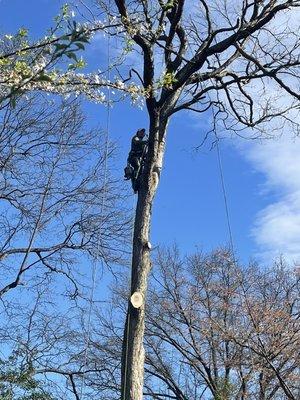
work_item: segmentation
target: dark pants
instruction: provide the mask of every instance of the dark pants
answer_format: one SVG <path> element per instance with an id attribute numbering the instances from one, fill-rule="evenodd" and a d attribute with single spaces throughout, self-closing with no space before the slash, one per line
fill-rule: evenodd
<path id="1" fill-rule="evenodd" d="M 133 175 L 134 179 L 136 178 L 140 167 L 142 154 L 131 153 L 133 154 L 129 154 L 128 159 L 127 161 L 129 165 L 133 167 L 134 171 Z"/>

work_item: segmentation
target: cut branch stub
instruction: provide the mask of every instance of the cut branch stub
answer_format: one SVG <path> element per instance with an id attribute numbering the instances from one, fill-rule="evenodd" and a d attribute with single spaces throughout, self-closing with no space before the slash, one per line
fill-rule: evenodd
<path id="1" fill-rule="evenodd" d="M 142 306 L 144 301 L 143 296 L 140 292 L 134 292 L 131 297 L 130 300 L 131 303 L 133 307 L 137 309 L 141 307 Z"/>

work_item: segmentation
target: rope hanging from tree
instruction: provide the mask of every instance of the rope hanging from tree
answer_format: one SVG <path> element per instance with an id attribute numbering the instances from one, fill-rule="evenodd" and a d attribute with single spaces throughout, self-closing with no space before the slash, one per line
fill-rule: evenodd
<path id="1" fill-rule="evenodd" d="M 84 369 L 86 369 L 87 365 L 90 342 L 91 328 L 91 318 L 93 309 L 96 283 L 97 272 L 99 264 L 99 258 L 98 256 L 100 248 L 101 230 L 102 232 L 103 223 L 104 217 L 103 219 L 104 208 L 106 200 L 107 194 L 107 171 L 108 167 L 107 163 L 109 146 L 110 129 L 111 111 L 110 109 L 111 93 L 110 87 L 108 87 L 106 120 L 105 139 L 104 165 L 103 184 L 103 192 L 101 204 L 100 209 L 100 224 L 98 232 L 98 237 L 96 249 L 95 256 L 92 263 L 92 285 L 91 292 L 89 300 L 89 304 L 87 326 L 87 330 L 84 353 L 84 358 L 82 378 L 80 392 L 80 399 L 84 400 L 85 394 L 84 395 L 85 383 L 85 373 Z M 107 60 L 108 76 L 108 80 L 110 80 L 110 36 L 108 33 L 107 46 Z M 103 261 L 101 258 L 101 264 Z"/>
<path id="2" fill-rule="evenodd" d="M 128 352 L 129 344 L 130 322 L 130 312 L 128 312 L 126 319 L 126 338 L 125 349 L 124 360 L 125 358 L 124 367 L 124 378 L 123 376 L 124 381 L 123 390 L 121 394 L 121 400 L 126 400 L 127 379 L 128 363 Z M 133 307 L 138 308 L 142 305 L 143 301 L 143 298 L 138 295 L 140 294 L 136 292 L 136 293 L 131 294 L 130 300 L 129 300 Z M 132 211 L 133 215 L 136 208 L 137 202 L 137 198 L 133 193 L 133 200 Z M 133 222 L 132 231 L 132 241 L 133 243 L 134 229 L 134 224 Z M 137 307 L 134 306 L 136 305 Z"/>
<path id="3" fill-rule="evenodd" d="M 233 238 L 231 221 L 228 203 L 228 199 L 224 176 L 223 167 L 220 149 L 219 143 L 219 139 L 217 139 L 216 143 L 217 155 L 219 172 L 221 183 L 223 198 L 226 217 L 228 233 L 229 237 L 230 247 L 234 261 L 235 259 L 235 251 L 234 242 Z"/>

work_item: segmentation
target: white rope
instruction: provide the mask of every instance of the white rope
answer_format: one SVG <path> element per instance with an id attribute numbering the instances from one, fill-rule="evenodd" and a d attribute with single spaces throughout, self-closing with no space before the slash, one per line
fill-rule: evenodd
<path id="1" fill-rule="evenodd" d="M 231 251 L 235 261 L 235 254 L 234 256 L 235 251 L 231 223 L 230 219 L 230 215 L 228 203 L 228 198 L 226 189 L 224 176 L 223 169 L 221 154 L 219 144 L 219 139 L 217 139 L 216 146 L 217 150 L 217 154 L 219 170 L 221 182 L 223 197 L 226 216 L 227 226 L 229 237 Z"/>
<path id="2" fill-rule="evenodd" d="M 110 87 L 108 87 L 107 102 L 106 128 L 105 141 L 104 164 L 103 189 L 103 193 L 102 200 L 100 208 L 100 215 L 101 219 L 99 227 L 98 237 L 96 250 L 95 257 L 92 264 L 92 284 L 91 295 L 89 301 L 89 305 L 87 326 L 86 343 L 84 353 L 84 357 L 83 370 L 80 393 L 80 399 L 83 400 L 85 396 L 84 392 L 85 386 L 85 373 L 84 369 L 86 369 L 90 344 L 91 328 L 91 318 L 93 309 L 95 292 L 97 272 L 98 267 L 101 233 L 103 225 L 103 218 L 105 202 L 107 197 L 107 177 L 108 163 L 107 165 L 109 146 L 109 140 L 110 124 L 111 114 L 110 110 L 111 104 L 111 96 Z M 108 79 L 110 81 L 110 36 L 108 33 L 107 48 L 108 46 L 107 53 Z M 100 262 L 103 262 L 102 258 Z"/>

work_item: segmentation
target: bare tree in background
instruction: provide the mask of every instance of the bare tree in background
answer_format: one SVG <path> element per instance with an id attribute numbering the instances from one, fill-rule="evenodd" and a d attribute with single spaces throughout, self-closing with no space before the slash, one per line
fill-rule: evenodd
<path id="1" fill-rule="evenodd" d="M 159 250 L 151 280 L 145 337 L 145 347 L 146 353 L 144 398 L 160 400 L 170 399 L 265 400 L 298 399 L 299 383 L 299 346 L 300 342 L 299 309 L 299 271 L 293 270 L 281 260 L 264 270 L 254 264 L 247 267 L 239 266 L 233 262 L 230 252 L 225 249 L 220 249 L 209 254 L 198 253 L 185 257 L 180 256 L 178 248 Z M 107 305 L 93 309 L 93 321 L 90 334 L 90 350 L 85 364 L 84 357 L 85 338 L 78 323 L 78 308 L 72 308 L 58 316 L 56 306 L 46 299 L 46 288 L 37 290 L 31 305 L 18 310 L 10 309 L 12 316 L 9 327 L 0 330 L 1 340 L 19 351 L 19 365 L 32 367 L 32 378 L 40 382 L 40 387 L 58 398 L 81 399 L 82 376 L 85 376 L 85 395 L 92 399 L 119 400 L 120 384 L 120 359 L 122 347 L 122 326 L 126 311 L 126 284 L 117 283 L 113 290 L 110 309 Z"/>
<path id="2" fill-rule="evenodd" d="M 56 102 L 35 95 L 21 101 L 16 108 L 6 108 L 1 117 L 0 134 L 0 231 L 1 243 L 0 254 L 1 276 L 0 297 L 19 285 L 39 285 L 53 273 L 66 278 L 67 292 L 75 298 L 78 293 L 78 281 L 87 261 L 93 258 L 101 259 L 106 263 L 113 263 L 121 260 L 126 242 L 127 223 L 125 214 L 122 209 L 120 187 L 113 179 L 108 170 L 114 149 L 111 144 L 106 143 L 104 135 L 95 130 L 87 128 L 79 105 L 75 100 Z"/>
<path id="3" fill-rule="evenodd" d="M 122 371 L 122 395 L 125 400 L 141 400 L 143 391 L 144 363 L 143 340 L 144 336 L 145 306 L 148 278 L 151 267 L 150 256 L 150 231 L 152 207 L 161 171 L 165 149 L 167 127 L 171 117 L 181 110 L 190 110 L 206 116 L 207 111 L 211 113 L 211 130 L 216 132 L 220 125 L 241 134 L 244 129 L 250 129 L 250 137 L 257 137 L 256 128 L 263 130 L 270 129 L 272 133 L 276 120 L 281 128 L 286 124 L 298 134 L 297 118 L 299 95 L 299 43 L 297 11 L 299 0 L 278 0 L 231 2 L 221 0 L 211 4 L 201 0 L 197 3 L 183 1 L 135 1 L 127 3 L 123 0 L 92 2 L 90 6 L 80 1 L 88 14 L 106 15 L 111 23 L 108 27 L 109 34 L 115 36 L 122 50 L 117 56 L 115 73 L 119 75 L 118 89 L 131 82 L 130 93 L 144 94 L 149 120 L 149 147 L 138 194 L 133 242 L 132 271 L 130 294 L 138 291 L 145 303 L 138 309 L 134 309 L 129 301 L 123 344 Z M 32 244 L 48 220 L 42 217 L 45 206 L 50 213 L 55 208 L 47 201 L 53 179 L 63 155 L 55 150 L 50 162 L 39 161 L 44 184 L 35 191 L 30 192 L 37 207 L 27 210 L 20 223 L 28 231 L 26 246 L 18 237 L 17 244 L 22 244 L 23 257 L 19 262 L 19 269 L 14 278 L 4 283 L 2 293 L 20 282 L 20 277 L 36 260 L 29 260 L 29 254 L 49 269 L 49 264 L 40 253 L 41 242 L 34 249 Z M 70 91 L 87 91 L 92 100 L 94 89 L 96 101 L 103 98 L 97 91 L 105 83 L 97 76 L 91 80 L 81 77 L 84 81 L 83 88 L 78 80 L 71 80 L 69 85 Z M 131 49 L 137 56 L 134 67 L 127 67 L 126 58 Z M 78 239 L 77 228 L 84 226 L 84 244 L 86 239 L 85 226 L 80 223 L 65 234 Z M 7 235 L 11 236 L 19 228 L 9 221 Z M 136 88 L 137 81 L 142 85 L 142 91 Z M 8 65 L 16 72 L 14 62 Z M 3 249 L 3 257 L 10 255 Z M 14 208 L 16 203 L 8 201 Z M 51 252 L 52 243 L 47 249 Z"/>
<path id="4" fill-rule="evenodd" d="M 149 119 L 149 146 L 138 194 L 133 242 L 132 270 L 130 294 L 137 292 L 144 298 L 144 304 L 136 311 L 129 301 L 124 337 L 122 372 L 122 399 L 142 400 L 144 355 L 143 344 L 146 296 L 148 277 L 151 268 L 150 255 L 150 231 L 152 207 L 164 158 L 167 127 L 172 116 L 182 110 L 190 110 L 207 117 L 206 111 L 211 115 L 211 130 L 216 131 L 221 126 L 239 133 L 252 137 L 258 137 L 258 129 L 273 133 L 275 123 L 281 128 L 287 124 L 298 134 L 300 128 L 297 122 L 299 94 L 299 21 L 297 8 L 300 4 L 298 0 L 220 1 L 209 3 L 204 0 L 198 2 L 176 1 L 133 1 L 117 0 L 110 2 L 100 0 L 96 2 L 82 2 L 89 18 L 93 12 L 96 16 L 106 14 L 109 20 L 120 23 L 123 28 L 111 29 L 110 34 L 116 36 L 121 52 L 117 55 L 120 66 L 117 71 L 124 82 L 140 82 L 144 90 L 146 107 Z M 126 62 L 126 56 L 131 49 L 136 57 Z M 126 67 L 130 63 L 134 68 Z"/>
<path id="5" fill-rule="evenodd" d="M 197 253 L 183 258 L 176 247 L 159 251 L 154 268 L 146 313 L 145 350 L 145 386 L 143 392 L 144 398 L 157 400 L 174 399 L 180 400 L 201 399 L 236 400 L 266 400 L 297 399 L 299 394 L 299 346 L 300 342 L 299 307 L 299 271 L 293 269 L 281 260 L 264 270 L 255 264 L 245 267 L 236 265 L 228 249 L 220 249 L 210 254 Z M 99 311 L 99 322 L 93 326 L 89 367 L 86 383 L 91 397 L 117 400 L 119 396 L 119 366 L 122 342 L 122 317 L 126 311 L 126 287 L 119 284 L 113 290 L 112 310 Z"/>
<path id="6" fill-rule="evenodd" d="M 186 258 L 181 258 L 176 248 L 159 253 L 158 262 L 160 273 L 155 277 L 156 289 L 152 290 L 147 313 L 149 321 L 146 336 L 147 349 L 146 366 L 147 373 L 146 390 L 150 398 L 159 399 L 170 398 L 186 400 L 191 398 L 200 399 L 212 398 L 217 399 L 297 399 L 299 394 L 299 346 L 300 342 L 299 305 L 299 272 L 288 267 L 282 260 L 264 271 L 257 264 L 244 268 L 235 265 L 229 251 L 219 250 L 207 256 L 199 253 Z"/>
<path id="7" fill-rule="evenodd" d="M 40 393 L 46 393 L 50 395 L 44 399 L 79 399 L 83 373 L 91 373 L 90 366 L 85 363 L 87 319 L 78 310 L 87 312 L 86 303 L 69 301 L 54 290 L 53 286 L 47 281 L 37 287 L 29 289 L 22 289 L 22 299 L 15 298 L 6 305 L 0 329 L 0 335 L 2 347 L 0 361 L 0 394 L 8 393 L 12 396 L 6 399 L 19 399 L 35 399 L 44 400 Z M 16 289 L 16 293 L 20 293 L 20 289 Z M 59 284 L 58 278 L 55 283 Z"/>

